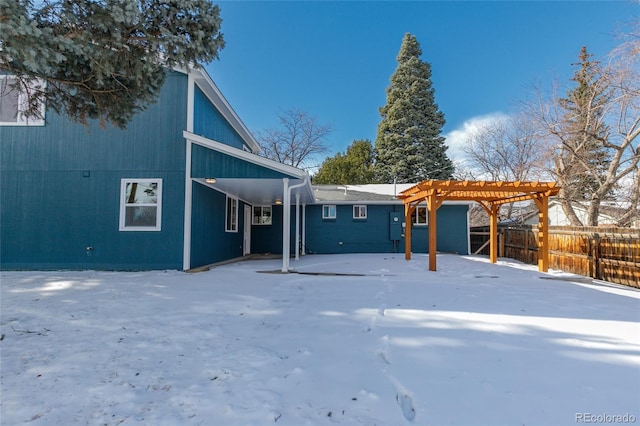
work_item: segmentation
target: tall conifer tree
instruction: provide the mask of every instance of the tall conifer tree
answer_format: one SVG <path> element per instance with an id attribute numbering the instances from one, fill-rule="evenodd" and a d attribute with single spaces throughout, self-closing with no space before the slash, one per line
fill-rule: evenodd
<path id="1" fill-rule="evenodd" d="M 420 59 L 422 52 L 415 36 L 407 33 L 404 37 L 397 59 L 398 65 L 390 80 L 390 85 L 387 89 L 387 104 L 380 109 L 381 120 L 378 126 L 377 136 L 375 144 L 377 180 L 384 183 L 401 182 L 419 181 L 427 179 L 450 179 L 454 171 L 453 165 L 446 153 L 447 147 L 444 143 L 445 138 L 440 135 L 445 122 L 444 115 L 439 109 L 435 101 L 431 78 L 431 67 L 429 63 Z"/>

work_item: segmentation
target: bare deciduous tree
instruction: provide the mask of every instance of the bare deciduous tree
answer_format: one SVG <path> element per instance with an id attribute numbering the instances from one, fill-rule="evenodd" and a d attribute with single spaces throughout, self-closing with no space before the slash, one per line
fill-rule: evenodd
<path id="1" fill-rule="evenodd" d="M 481 179 L 509 181 L 528 180 L 539 178 L 545 168 L 546 149 L 536 136 L 536 130 L 526 119 L 523 115 L 501 117 L 478 128 L 476 132 L 472 134 L 463 149 L 466 156 L 470 163 L 468 173 L 474 179 Z"/>
<path id="2" fill-rule="evenodd" d="M 626 193 L 619 189 L 638 188 L 638 167 L 640 160 L 640 151 L 638 144 L 640 133 L 640 85 L 637 54 L 618 54 L 609 57 L 608 62 L 601 66 L 590 68 L 582 81 L 574 77 L 579 86 L 568 91 L 566 99 L 555 95 L 546 100 L 539 91 L 536 108 L 530 109 L 531 117 L 540 127 L 540 131 L 555 149 L 553 173 L 562 187 L 559 197 L 566 213 L 573 225 L 597 225 L 601 204 L 613 194 L 618 198 Z M 629 222 L 637 213 L 638 191 L 629 191 L 626 207 L 629 211 L 623 217 L 623 222 Z M 587 206 L 587 223 L 582 223 L 573 209 L 573 202 L 582 197 Z M 576 191 L 576 176 L 582 177 L 583 190 L 588 177 L 588 191 Z M 571 105 L 565 100 L 573 96 Z M 603 162 L 598 157 L 602 155 L 607 156 Z"/>
<path id="3" fill-rule="evenodd" d="M 319 124 L 316 118 L 298 109 L 290 109 L 280 112 L 278 118 L 281 127 L 260 131 L 256 136 L 262 147 L 262 156 L 295 167 L 303 167 L 307 166 L 320 155 L 325 154 L 330 150 L 326 139 L 332 131 L 332 126 Z"/>

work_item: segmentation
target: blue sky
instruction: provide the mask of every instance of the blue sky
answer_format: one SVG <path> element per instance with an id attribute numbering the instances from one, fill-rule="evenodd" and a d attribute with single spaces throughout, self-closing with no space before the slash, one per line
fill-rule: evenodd
<path id="1" fill-rule="evenodd" d="M 598 57 L 603 56 L 619 43 L 615 36 L 633 18 L 640 16 L 640 3 L 631 1 L 389 1 L 321 1 L 317 2 L 301 1 L 220 1 L 222 28 L 226 42 L 219 59 L 205 68 L 250 130 L 255 133 L 266 128 L 276 128 L 279 111 L 296 107 L 316 117 L 319 123 L 332 125 L 334 130 L 329 139 L 332 154 L 343 151 L 356 139 L 369 139 L 374 142 L 380 117 L 378 109 L 386 103 L 386 89 L 397 64 L 396 59 L 404 33 L 415 34 L 423 52 L 422 59 L 431 64 L 435 98 L 447 121 L 443 131 L 453 145 L 459 143 L 466 131 L 483 118 L 509 113 L 515 101 L 525 98 L 533 82 L 549 86 L 554 79 L 564 83 L 571 77 L 580 48 L 584 45 Z"/>

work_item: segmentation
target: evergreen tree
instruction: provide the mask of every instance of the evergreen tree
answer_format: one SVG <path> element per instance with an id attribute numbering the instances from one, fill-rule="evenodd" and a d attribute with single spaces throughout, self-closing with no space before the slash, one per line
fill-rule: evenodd
<path id="1" fill-rule="evenodd" d="M 322 164 L 317 174 L 313 177 L 313 182 L 319 184 L 366 184 L 374 182 L 373 161 L 373 146 L 369 140 L 355 140 L 347 149 L 346 153 L 337 153 L 335 156 L 327 158 Z"/>
<path id="2" fill-rule="evenodd" d="M 610 161 L 610 155 L 604 147 L 604 142 L 608 140 L 609 128 L 604 121 L 605 106 L 610 98 L 609 89 L 598 81 L 602 75 L 602 71 L 598 61 L 592 59 L 593 55 L 588 53 L 586 47 L 582 46 L 579 56 L 579 62 L 571 64 L 578 67 L 571 80 L 577 85 L 568 90 L 566 98 L 561 98 L 557 101 L 564 112 L 563 121 L 566 138 L 565 146 L 561 154 L 566 168 L 564 172 L 564 187 L 567 198 L 574 200 L 589 200 L 591 196 L 599 187 L 599 183 L 606 174 Z"/>
<path id="3" fill-rule="evenodd" d="M 0 11 L 0 73 L 16 75 L 16 83 L 1 90 L 13 90 L 27 95 L 29 103 L 21 113 L 27 118 L 40 118 L 39 105 L 43 103 L 73 120 L 84 123 L 89 119 L 97 119 L 124 128 L 134 115 L 156 100 L 164 83 L 167 68 L 198 66 L 218 58 L 218 51 L 224 47 L 219 7 L 208 0 L 102 0 L 98 1 L 76 0 L 2 0 Z M 47 84 L 36 84 L 38 80 Z"/>
<path id="4" fill-rule="evenodd" d="M 390 85 L 387 89 L 387 104 L 380 109 L 381 119 L 379 124 L 375 144 L 375 170 L 377 180 L 383 183 L 402 182 L 419 181 L 429 179 L 450 179 L 454 171 L 453 164 L 446 154 L 447 147 L 444 143 L 445 138 L 440 135 L 445 122 L 444 115 L 439 109 L 435 101 L 431 78 L 431 67 L 429 63 L 420 59 L 422 52 L 415 36 L 407 33 L 404 37 L 397 59 L 398 65 L 391 78 Z"/>

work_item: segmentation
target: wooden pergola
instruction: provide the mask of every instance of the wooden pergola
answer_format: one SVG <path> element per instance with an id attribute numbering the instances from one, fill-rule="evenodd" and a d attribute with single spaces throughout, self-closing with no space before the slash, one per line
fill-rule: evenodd
<path id="1" fill-rule="evenodd" d="M 498 246 L 498 213 L 501 205 L 518 201 L 533 200 L 536 204 L 539 210 L 538 257 L 538 269 L 544 272 L 548 271 L 548 198 L 557 194 L 560 188 L 555 182 L 532 182 L 516 181 L 512 182 L 498 181 L 455 181 L 425 180 L 403 191 L 396 197 L 403 201 L 405 212 L 405 256 L 406 260 L 411 260 L 411 240 L 412 216 L 418 204 L 426 202 L 428 213 L 429 245 L 429 270 L 436 271 L 436 212 L 445 200 L 458 201 L 474 201 L 479 203 L 490 216 L 490 262 L 494 264 L 497 260 Z"/>

